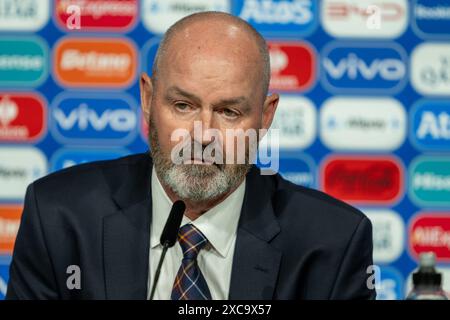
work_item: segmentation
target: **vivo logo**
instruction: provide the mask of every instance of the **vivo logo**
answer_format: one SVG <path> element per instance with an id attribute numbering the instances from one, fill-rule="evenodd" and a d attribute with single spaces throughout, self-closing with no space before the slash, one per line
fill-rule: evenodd
<path id="1" fill-rule="evenodd" d="M 135 105 L 131 98 L 124 96 L 118 96 L 110 98 L 104 98 L 93 96 L 80 98 L 73 96 L 63 96 L 56 99 L 53 108 L 51 129 L 56 139 L 64 143 L 81 143 L 105 141 L 111 144 L 120 144 L 125 143 L 134 137 L 137 129 L 138 123 Z"/>
<path id="2" fill-rule="evenodd" d="M 324 49 L 322 56 L 322 77 L 323 85 L 332 92 L 340 93 L 344 92 L 355 93 L 365 92 L 372 93 L 376 92 L 391 93 L 400 91 L 405 82 L 405 78 L 407 73 L 406 59 L 403 50 L 392 45 L 381 46 L 369 44 L 367 45 L 333 44 Z"/>

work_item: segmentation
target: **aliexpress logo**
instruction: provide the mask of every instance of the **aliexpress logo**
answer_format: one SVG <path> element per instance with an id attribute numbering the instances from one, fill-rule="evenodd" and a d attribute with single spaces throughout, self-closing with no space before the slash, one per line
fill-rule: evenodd
<path id="1" fill-rule="evenodd" d="M 409 248 L 410 252 L 414 258 L 418 258 L 421 253 L 431 251 L 435 253 L 438 262 L 450 262 L 450 212 L 440 213 L 433 213 L 427 212 L 416 215 L 411 221 L 409 231 Z"/>
<path id="2" fill-rule="evenodd" d="M 47 125 L 46 105 L 43 99 L 38 95 L 34 93 L 0 93 L 0 142 L 34 142 L 40 138 L 45 134 Z"/>
<path id="3" fill-rule="evenodd" d="M 13 252 L 14 245 L 16 237 L 19 227 L 23 208 L 19 206 L 7 205 L 2 205 L 0 208 L 0 254 L 9 254 Z"/>
<path id="4" fill-rule="evenodd" d="M 137 53 L 133 44 L 127 40 L 111 38 L 66 38 L 56 44 L 54 51 L 54 73 L 56 78 L 62 85 L 70 87 L 108 87 L 123 88 L 131 85 L 135 78 L 137 66 Z"/>
<path id="5" fill-rule="evenodd" d="M 363 204 L 367 205 L 376 204 L 381 204 L 385 205 L 394 203 L 400 198 L 403 188 L 404 171 L 398 160 L 393 157 L 387 156 L 380 157 L 376 156 L 372 157 L 362 156 L 333 156 L 325 160 L 321 168 L 321 185 L 323 190 L 327 193 L 339 199 L 356 204 Z"/>

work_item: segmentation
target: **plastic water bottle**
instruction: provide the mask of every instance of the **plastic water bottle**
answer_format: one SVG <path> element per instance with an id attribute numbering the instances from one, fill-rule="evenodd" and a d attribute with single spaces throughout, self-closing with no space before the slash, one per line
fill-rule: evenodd
<path id="1" fill-rule="evenodd" d="M 406 299 L 409 300 L 449 300 L 442 288 L 442 274 L 436 271 L 435 266 L 435 255 L 432 251 L 427 253 L 422 253 L 420 256 L 420 261 L 419 268 L 417 272 L 413 273 L 413 289 L 409 294 Z"/>

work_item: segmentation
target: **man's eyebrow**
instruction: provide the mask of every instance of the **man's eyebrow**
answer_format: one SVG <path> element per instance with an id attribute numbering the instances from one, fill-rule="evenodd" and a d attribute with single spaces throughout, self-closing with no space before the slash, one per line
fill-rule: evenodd
<path id="1" fill-rule="evenodd" d="M 201 104 L 201 99 L 195 95 L 184 90 L 176 86 L 171 86 L 167 91 L 166 97 L 172 94 L 177 94 L 185 97 L 192 100 L 193 101 L 198 104 Z"/>

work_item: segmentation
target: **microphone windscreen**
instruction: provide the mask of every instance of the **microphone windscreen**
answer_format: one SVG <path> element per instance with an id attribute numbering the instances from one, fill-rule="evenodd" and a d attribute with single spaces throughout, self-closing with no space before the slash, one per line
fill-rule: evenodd
<path id="1" fill-rule="evenodd" d="M 165 226 L 161 235 L 160 241 L 163 246 L 165 245 L 171 247 L 176 243 L 179 230 L 184 213 L 186 207 L 184 202 L 178 199 L 173 205 L 168 218 L 166 222 Z"/>

